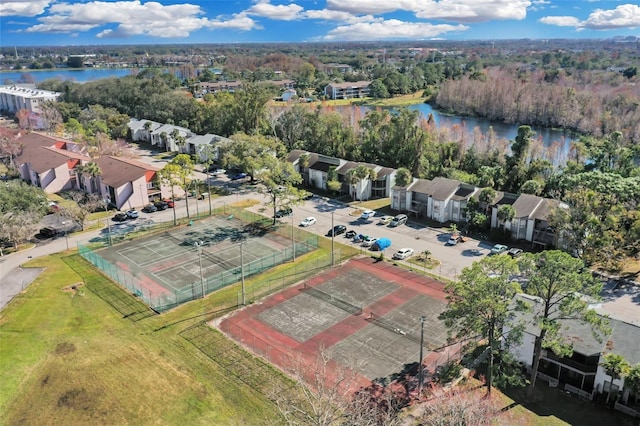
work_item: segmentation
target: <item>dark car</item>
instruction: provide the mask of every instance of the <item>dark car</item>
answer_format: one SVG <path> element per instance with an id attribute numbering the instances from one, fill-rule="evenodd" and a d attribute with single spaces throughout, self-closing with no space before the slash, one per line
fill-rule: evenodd
<path id="1" fill-rule="evenodd" d="M 239 172 L 241 173 L 236 173 L 231 175 L 230 178 L 230 180 L 238 180 L 243 179 L 247 177 L 247 174 L 243 172 Z"/>
<path id="2" fill-rule="evenodd" d="M 59 232 L 55 229 L 50 227 L 41 228 L 38 234 L 37 237 L 41 239 L 53 238 L 57 236 Z"/>
<path id="3" fill-rule="evenodd" d="M 326 236 L 335 236 L 340 235 L 346 232 L 346 226 L 342 225 L 337 225 L 335 226 L 327 232 Z"/>
<path id="4" fill-rule="evenodd" d="M 119 212 L 114 215 L 112 219 L 113 221 L 120 222 L 126 221 L 128 218 L 127 214 L 123 212 Z"/>
<path id="5" fill-rule="evenodd" d="M 275 216 L 277 218 L 281 218 L 289 216 L 292 214 L 292 208 L 283 208 L 276 211 Z"/>
<path id="6" fill-rule="evenodd" d="M 350 239 L 355 237 L 357 234 L 357 232 L 353 230 L 352 230 L 345 232 L 345 237 Z"/>
<path id="7" fill-rule="evenodd" d="M 158 201 L 154 203 L 154 207 L 158 210 L 165 210 L 170 206 L 164 201 Z"/>
<path id="8" fill-rule="evenodd" d="M 142 210 L 143 212 L 148 213 L 152 213 L 157 211 L 158 210 L 156 206 L 153 204 L 147 204 Z"/>

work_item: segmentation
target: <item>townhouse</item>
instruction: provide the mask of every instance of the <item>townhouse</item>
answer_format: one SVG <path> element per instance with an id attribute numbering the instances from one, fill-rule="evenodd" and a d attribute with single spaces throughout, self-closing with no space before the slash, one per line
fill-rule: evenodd
<path id="1" fill-rule="evenodd" d="M 370 92 L 370 87 L 371 81 L 356 81 L 358 82 L 331 83 L 326 86 L 323 91 L 324 95 L 329 99 L 342 99 L 363 98 L 368 96 Z"/>
<path id="2" fill-rule="evenodd" d="M 77 178 L 76 167 L 87 163 L 92 160 L 85 152 L 82 146 L 72 142 L 36 133 L 29 133 L 20 137 L 21 151 L 15 159 L 15 163 L 22 179 L 32 185 L 40 187 L 47 193 L 55 193 L 65 190 L 77 188 Z"/>
<path id="3" fill-rule="evenodd" d="M 152 201 L 167 197 L 171 192 L 161 184 L 157 174 L 159 169 L 137 160 L 108 156 L 93 159 L 85 152 L 85 147 L 74 142 L 37 133 L 29 133 L 20 137 L 21 151 L 14 160 L 23 180 L 42 189 L 48 193 L 56 193 L 67 190 L 77 190 L 97 194 L 103 199 L 108 200 L 119 209 L 144 206 Z M 96 177 L 81 173 L 82 167 L 90 163 L 97 164 L 99 171 Z"/>
<path id="4" fill-rule="evenodd" d="M 33 85 L 12 85 L 10 86 L 0 86 L 0 111 L 14 114 L 20 110 L 25 110 L 30 113 L 39 114 L 42 112 L 41 105 L 47 101 L 57 101 L 61 93 L 38 89 Z"/>
<path id="5" fill-rule="evenodd" d="M 118 209 L 138 207 L 144 206 L 150 202 L 159 200 L 169 195 L 169 191 L 161 184 L 158 174 L 159 169 L 137 160 L 111 156 L 103 156 L 94 160 L 101 172 L 98 177 L 99 185 L 98 192 L 102 199 L 107 200 Z"/>

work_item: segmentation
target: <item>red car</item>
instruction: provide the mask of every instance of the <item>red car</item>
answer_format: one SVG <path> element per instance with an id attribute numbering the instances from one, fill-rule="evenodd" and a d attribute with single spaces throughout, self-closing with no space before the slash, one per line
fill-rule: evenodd
<path id="1" fill-rule="evenodd" d="M 168 208 L 173 208 L 174 206 L 174 201 L 169 199 L 164 200 L 162 201 L 167 204 Z"/>

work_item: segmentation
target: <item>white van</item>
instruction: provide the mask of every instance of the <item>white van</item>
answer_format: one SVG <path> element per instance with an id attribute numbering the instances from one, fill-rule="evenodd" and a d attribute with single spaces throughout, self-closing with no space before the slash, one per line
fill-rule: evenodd
<path id="1" fill-rule="evenodd" d="M 393 227 L 397 227 L 398 226 L 406 223 L 408 218 L 407 215 L 403 214 L 399 214 L 392 219 L 389 226 Z"/>

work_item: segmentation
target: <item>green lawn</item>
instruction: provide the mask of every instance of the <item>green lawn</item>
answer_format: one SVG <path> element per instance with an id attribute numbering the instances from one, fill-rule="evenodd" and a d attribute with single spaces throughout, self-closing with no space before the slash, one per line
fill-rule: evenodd
<path id="1" fill-rule="evenodd" d="M 156 315 L 140 302 L 96 272 L 77 255 L 68 256 L 57 254 L 31 262 L 29 266 L 45 267 L 46 271 L 3 311 L 0 320 L 0 399 L 1 424 L 264 424 L 263 418 L 278 418 L 277 409 L 262 393 L 213 361 L 181 334 L 184 329 L 202 322 L 218 302 L 213 298 L 191 303 L 161 316 Z M 254 368 L 250 374 L 264 375 L 260 367 L 278 380 L 281 376 L 260 360 L 247 355 Z M 236 346 L 222 337 L 218 345 Z M 204 326 L 204 333 L 219 334 Z M 75 291 L 67 287 L 75 284 L 79 285 Z"/>

